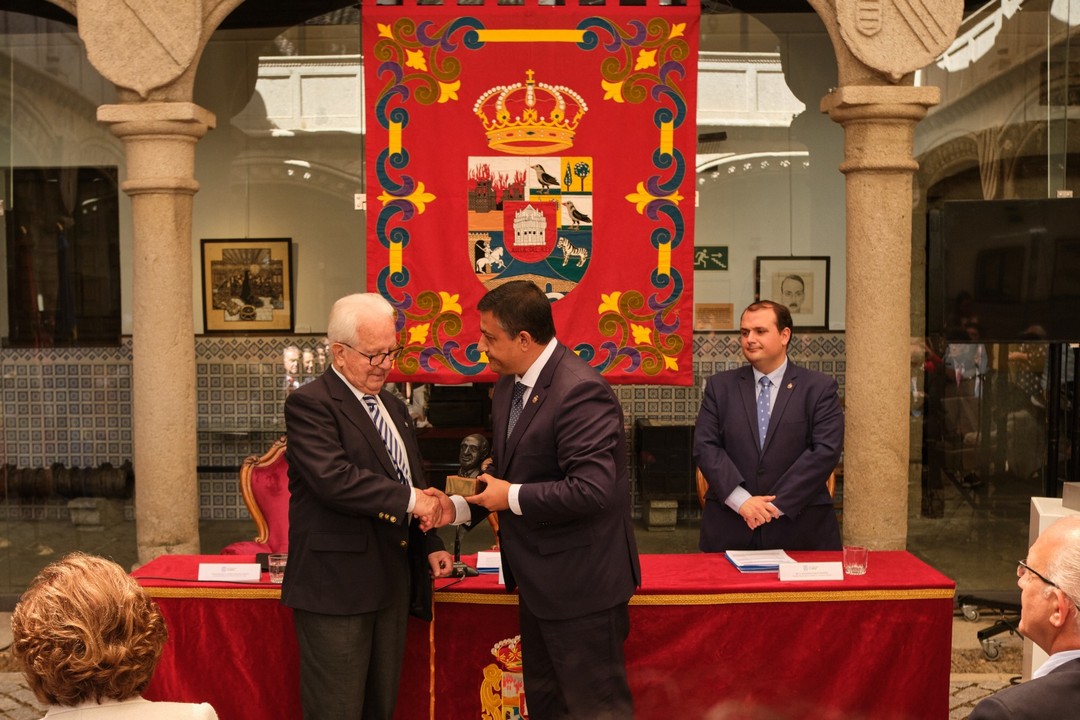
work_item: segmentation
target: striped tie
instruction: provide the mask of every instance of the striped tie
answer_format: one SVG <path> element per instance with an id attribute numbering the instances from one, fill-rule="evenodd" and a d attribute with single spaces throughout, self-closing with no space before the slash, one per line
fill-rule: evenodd
<path id="1" fill-rule="evenodd" d="M 404 450 L 397 438 L 391 431 L 381 412 L 375 396 L 364 394 L 363 398 L 370 416 L 375 426 L 382 438 L 397 471 L 399 482 L 406 485 L 411 485 L 411 475 Z"/>

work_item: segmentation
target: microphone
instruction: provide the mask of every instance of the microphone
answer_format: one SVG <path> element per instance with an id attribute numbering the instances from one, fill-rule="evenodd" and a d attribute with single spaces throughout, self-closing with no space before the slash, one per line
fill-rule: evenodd
<path id="1" fill-rule="evenodd" d="M 463 525 L 457 525 L 455 529 L 454 552 L 454 559 L 451 576 L 460 578 L 476 576 L 479 574 L 477 570 L 461 561 L 461 540 L 463 532 Z"/>

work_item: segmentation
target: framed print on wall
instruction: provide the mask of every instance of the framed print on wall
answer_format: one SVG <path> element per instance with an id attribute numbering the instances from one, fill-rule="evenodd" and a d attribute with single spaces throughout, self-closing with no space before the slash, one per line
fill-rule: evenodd
<path id="1" fill-rule="evenodd" d="M 786 305 L 791 312 L 795 330 L 828 330 L 829 280 L 830 258 L 826 256 L 778 256 L 774 257 L 757 257 L 756 262 L 756 278 L 755 297 L 759 300 L 771 300 Z"/>
<path id="2" fill-rule="evenodd" d="M 291 238 L 239 239 L 202 239 L 201 244 L 204 321 L 204 330 L 208 333 L 290 333 L 294 324 L 291 276 Z"/>
<path id="3" fill-rule="evenodd" d="M 695 303 L 695 332 L 729 331 L 735 329 L 733 317 L 734 305 L 730 303 Z"/>

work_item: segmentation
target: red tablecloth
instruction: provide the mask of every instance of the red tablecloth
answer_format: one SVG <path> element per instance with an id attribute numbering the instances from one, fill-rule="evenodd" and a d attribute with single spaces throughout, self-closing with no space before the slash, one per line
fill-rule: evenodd
<path id="1" fill-rule="evenodd" d="M 191 556 L 169 555 L 158 558 L 132 573 L 155 599 L 166 619 L 170 637 L 151 682 L 143 694 L 147 699 L 211 703 L 221 720 L 299 720 L 300 716 L 298 652 L 291 610 L 280 604 L 280 586 L 271 583 L 264 572 L 260 584 L 208 583 L 196 581 L 199 562 L 254 562 L 254 556 Z M 403 679 L 396 717 L 402 719 L 430 717 L 430 624 L 409 618 L 406 665 L 410 672 Z"/>
<path id="2" fill-rule="evenodd" d="M 954 582 L 905 552 L 873 552 L 867 575 L 836 582 L 780 583 L 775 574 L 739 574 L 721 555 L 643 555 L 643 586 L 631 602 L 631 634 L 626 646 L 629 676 L 639 719 L 700 718 L 717 705 L 767 707 L 794 718 L 902 720 L 947 717 Z M 269 585 L 226 585 L 193 582 L 199 561 L 222 562 L 217 556 L 163 556 L 134 573 L 161 605 L 172 636 L 146 696 L 153 699 L 211 702 L 223 720 L 299 719 L 297 652 L 290 611 L 278 604 L 279 588 Z M 458 581 L 439 581 L 433 625 L 411 620 L 398 719 L 480 720 L 486 713 L 503 718 L 503 706 L 515 706 L 520 675 L 506 655 L 517 632 L 516 596 L 506 594 L 492 574 Z M 839 560 L 839 553 L 791 553 L 801 561 Z M 503 656 L 497 659 L 491 650 L 501 643 Z M 730 717 L 750 714 L 742 709 Z"/>

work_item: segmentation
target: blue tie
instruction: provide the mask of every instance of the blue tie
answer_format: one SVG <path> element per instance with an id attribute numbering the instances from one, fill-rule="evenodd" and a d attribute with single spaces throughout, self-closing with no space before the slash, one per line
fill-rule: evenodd
<path id="1" fill-rule="evenodd" d="M 383 417 L 375 396 L 364 394 L 363 398 L 370 416 L 376 428 L 383 439 L 397 472 L 399 482 L 406 485 L 411 485 L 411 476 L 403 447 L 396 437 L 391 431 Z"/>
<path id="2" fill-rule="evenodd" d="M 523 408 L 523 399 L 526 386 L 520 382 L 515 382 L 509 418 L 507 433 L 507 439 L 511 436 L 515 426 Z"/>
<path id="3" fill-rule="evenodd" d="M 757 398 L 757 410 L 759 430 L 759 437 L 760 447 L 763 448 L 765 438 L 768 427 L 770 415 L 770 387 L 772 383 L 767 376 L 763 376 L 759 381 L 761 388 Z"/>

